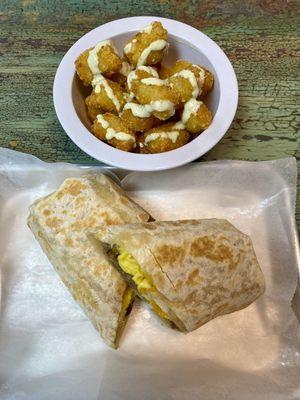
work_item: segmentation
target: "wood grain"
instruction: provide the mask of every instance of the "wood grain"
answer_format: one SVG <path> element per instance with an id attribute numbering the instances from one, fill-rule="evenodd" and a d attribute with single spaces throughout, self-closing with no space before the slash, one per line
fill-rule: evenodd
<path id="1" fill-rule="evenodd" d="M 0 5 L 0 145 L 33 154 L 44 160 L 53 161 L 87 162 L 94 161 L 75 146 L 65 134 L 56 118 L 52 102 L 52 87 L 56 68 L 67 49 L 80 37 L 89 30 L 106 22 L 122 17 L 138 15 L 157 15 L 180 20 L 193 26 L 207 34 L 221 46 L 233 63 L 239 82 L 240 99 L 236 117 L 229 131 L 217 146 L 204 156 L 203 160 L 225 159 L 264 160 L 293 156 L 300 162 L 299 107 L 299 57 L 300 42 L 298 32 L 299 21 L 298 2 L 283 0 L 251 0 L 246 2 L 238 0 L 228 2 L 187 0 L 159 1 L 148 0 L 118 1 L 114 0 L 92 1 L 1 0 Z M 297 220 L 300 227 L 300 200 L 298 195 L 297 210 Z"/>

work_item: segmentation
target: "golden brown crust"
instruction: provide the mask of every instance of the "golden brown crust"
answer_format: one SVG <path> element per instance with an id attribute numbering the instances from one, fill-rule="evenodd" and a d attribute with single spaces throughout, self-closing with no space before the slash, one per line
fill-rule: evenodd
<path id="1" fill-rule="evenodd" d="M 121 59 L 115 51 L 110 45 L 106 45 L 101 48 L 98 53 L 98 65 L 101 72 L 104 75 L 108 77 L 115 73 L 116 73 L 121 69 L 122 65 L 122 61 Z"/>
<path id="2" fill-rule="evenodd" d="M 136 140 L 135 133 L 131 130 L 128 127 L 122 120 L 120 117 L 109 113 L 104 113 L 103 117 L 108 123 L 110 128 L 114 129 L 117 132 L 123 132 L 130 135 L 135 140 L 120 140 L 114 137 L 110 139 L 107 139 L 107 129 L 103 127 L 101 123 L 96 119 L 92 126 L 92 133 L 99 139 L 106 142 L 112 146 L 120 150 L 127 151 L 131 151 L 135 148 L 136 144 Z"/>
<path id="3" fill-rule="evenodd" d="M 80 54 L 79 56 L 76 60 L 75 62 L 75 66 L 77 74 L 84 85 L 87 86 L 91 84 L 93 77 L 93 75 L 88 65 L 87 59 L 88 59 L 90 49 L 89 49 Z"/>
<path id="4" fill-rule="evenodd" d="M 180 105 L 182 105 L 187 102 L 187 101 L 193 97 L 193 87 L 188 79 L 185 78 L 181 76 L 178 76 L 174 75 L 169 78 L 170 84 L 172 85 L 172 89 L 174 92 L 178 94 L 179 98 Z"/>
<path id="5" fill-rule="evenodd" d="M 202 96 L 206 96 L 212 89 L 214 84 L 214 78 L 212 73 L 207 69 L 203 67 L 205 71 L 205 78 L 204 83 L 202 88 L 202 92 L 201 94 Z"/>
<path id="6" fill-rule="evenodd" d="M 177 60 L 172 67 L 169 68 L 169 76 L 171 76 L 181 71 L 181 70 L 189 68 L 192 64 L 188 61 L 184 60 Z"/>
<path id="7" fill-rule="evenodd" d="M 122 61 L 113 48 L 109 45 L 104 45 L 106 46 L 101 47 L 97 54 L 98 58 L 98 66 L 101 73 L 108 77 L 115 73 L 119 71 L 122 65 Z M 91 85 L 93 79 L 93 75 L 90 69 L 88 64 L 88 60 L 89 52 L 92 49 L 87 49 L 76 59 L 75 64 L 76 71 L 79 77 L 85 86 Z"/>
<path id="8" fill-rule="evenodd" d="M 197 79 L 199 79 L 201 71 L 200 72 L 199 68 L 202 68 L 204 72 L 204 80 L 200 93 L 201 97 L 205 97 L 213 87 L 214 83 L 214 78 L 212 73 L 206 68 L 200 65 L 196 65 L 191 63 L 191 62 L 184 60 L 179 60 L 175 62 L 175 63 L 169 70 L 169 76 L 171 77 L 181 71 L 185 69 L 192 71 Z M 188 98 L 185 100 L 186 96 L 183 95 L 182 102 L 183 102 L 189 99 Z M 177 89 L 180 94 L 180 85 Z M 172 78 L 169 79 L 172 81 Z"/>
<path id="9" fill-rule="evenodd" d="M 184 145 L 188 142 L 189 138 L 189 133 L 185 130 L 176 128 L 175 123 L 170 122 L 151 129 L 140 136 L 138 143 L 140 148 L 140 152 L 146 154 L 153 153 L 160 153 L 173 150 L 180 147 Z M 170 138 L 164 137 L 164 133 L 173 132 L 173 131 L 178 132 L 178 136 L 175 141 Z M 149 140 L 149 135 L 153 134 L 157 134 L 158 137 L 151 141 L 147 142 L 147 136 Z M 158 134 L 162 134 L 161 138 Z"/>
<path id="10" fill-rule="evenodd" d="M 160 22 L 156 21 L 152 23 L 152 29 L 150 33 L 143 32 L 139 32 L 127 43 L 132 43 L 131 51 L 125 54 L 130 63 L 135 67 L 137 66 L 140 57 L 142 53 L 153 41 L 161 39 L 167 41 L 168 37 L 168 32 L 165 30 Z M 158 63 L 162 58 L 164 54 L 164 50 L 160 50 L 158 51 L 152 51 L 149 55 L 144 65 L 153 65 Z"/>
<path id="11" fill-rule="evenodd" d="M 136 70 L 132 71 L 132 74 L 134 74 L 134 78 L 129 81 L 131 81 L 131 85 L 128 89 L 134 93 L 135 93 L 138 87 L 138 85 L 140 85 L 142 79 L 146 78 L 155 77 L 155 73 L 157 72 L 156 68 L 152 67 L 151 66 L 150 71 L 138 68 Z"/>
<path id="12" fill-rule="evenodd" d="M 200 133 L 201 132 L 208 128 L 212 121 L 212 115 L 210 111 L 206 106 L 204 103 L 202 103 L 196 113 L 192 114 L 185 124 L 186 129 L 190 132 L 194 134 Z"/>
<path id="13" fill-rule="evenodd" d="M 144 132 L 160 124 L 161 122 L 159 119 L 154 116 L 147 117 L 145 118 L 141 118 L 133 115 L 132 111 L 129 109 L 124 109 L 120 115 L 121 118 L 124 122 L 129 128 L 130 129 L 135 132 Z"/>
<path id="14" fill-rule="evenodd" d="M 127 77 L 122 74 L 118 72 L 116 73 L 115 73 L 110 76 L 110 80 L 119 84 L 121 88 L 125 91 L 127 91 Z"/>
<path id="15" fill-rule="evenodd" d="M 178 104 L 178 96 L 176 92 L 168 85 L 164 85 L 160 86 L 156 85 L 146 85 L 138 81 L 133 91 L 138 101 L 142 104 L 148 104 L 152 101 L 163 100 L 167 100 L 172 102 L 176 107 Z"/>
<path id="16" fill-rule="evenodd" d="M 89 118 L 90 118 L 93 122 L 97 115 L 101 113 L 108 112 L 118 114 L 119 110 L 117 110 L 115 104 L 108 95 L 103 85 L 99 85 L 99 90 L 98 94 L 94 89 L 90 96 L 87 97 L 85 101 L 87 108 Z M 125 93 L 117 82 L 114 82 L 109 79 L 106 79 L 107 84 L 109 85 L 120 104 L 120 109 L 124 108 L 125 102 Z"/>

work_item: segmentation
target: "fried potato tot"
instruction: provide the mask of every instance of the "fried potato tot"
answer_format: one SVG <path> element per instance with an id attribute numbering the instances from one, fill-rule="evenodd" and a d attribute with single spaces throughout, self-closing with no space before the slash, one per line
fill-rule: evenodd
<path id="1" fill-rule="evenodd" d="M 163 80 L 159 79 L 157 71 L 154 68 L 146 66 L 142 66 L 131 72 L 128 76 L 127 84 L 129 89 L 133 94 L 137 101 L 143 105 L 147 105 L 148 111 L 161 120 L 165 120 L 174 115 L 176 106 L 180 102 L 177 93 L 170 87 L 168 80 Z"/>
<path id="2" fill-rule="evenodd" d="M 205 68 L 201 66 L 194 64 L 184 60 L 178 60 L 170 69 L 170 82 L 174 90 L 179 93 L 180 101 L 183 103 L 187 101 L 191 98 L 196 98 L 200 96 L 204 96 L 211 90 L 213 86 L 214 80 L 212 73 Z"/>
<path id="3" fill-rule="evenodd" d="M 212 114 L 203 102 L 214 84 L 214 75 L 204 67 L 185 60 L 178 60 L 170 68 L 162 63 L 162 58 L 169 46 L 167 31 L 159 21 L 155 21 L 145 27 L 129 40 L 125 46 L 123 58 L 120 57 L 111 40 L 106 40 L 80 54 L 75 63 L 77 74 L 85 86 L 92 85 L 93 91 L 85 100 L 88 115 L 93 123 L 91 130 L 94 135 L 101 140 L 118 149 L 129 152 L 148 154 L 160 153 L 172 150 L 183 146 L 209 127 L 213 119 Z"/>
<path id="4" fill-rule="evenodd" d="M 169 122 L 157 127 L 153 128 L 146 132 L 139 138 L 138 143 L 140 149 L 140 153 L 149 154 L 166 152 L 180 147 L 184 145 L 188 142 L 189 138 L 189 133 L 185 130 L 183 125 L 181 122 L 173 123 Z"/>
<path id="5" fill-rule="evenodd" d="M 178 95 L 180 104 L 182 105 L 190 99 L 193 98 L 197 98 L 199 94 L 199 89 L 198 85 L 197 80 L 194 73 L 190 70 L 184 69 L 169 78 L 170 84 L 172 88 Z"/>
<path id="6" fill-rule="evenodd" d="M 126 97 L 124 92 L 119 84 L 103 77 L 102 75 L 99 75 L 94 78 L 92 82 L 94 89 L 90 96 L 87 97 L 85 101 L 87 108 L 89 118 L 94 121 L 95 117 L 100 113 L 107 112 L 115 113 L 116 114 L 121 111 L 126 101 Z"/>
<path id="7" fill-rule="evenodd" d="M 110 113 L 103 114 L 98 114 L 92 126 L 92 132 L 97 138 L 106 142 L 117 149 L 122 150 L 127 152 L 132 151 L 136 146 L 136 139 L 135 135 L 122 120 L 120 117 Z"/>
<path id="8" fill-rule="evenodd" d="M 136 132 L 143 132 L 148 130 L 160 124 L 160 120 L 152 115 L 152 109 L 148 110 L 147 106 L 135 103 L 126 103 L 120 116 L 121 118 L 127 125 L 130 129 Z"/>
<path id="9" fill-rule="evenodd" d="M 147 26 L 139 32 L 128 42 L 124 48 L 124 53 L 128 59 L 131 64 L 135 67 L 145 65 L 152 65 L 156 64 L 161 61 L 165 51 L 168 47 L 168 34 L 167 30 L 165 30 L 160 22 L 155 21 Z"/>
<path id="10" fill-rule="evenodd" d="M 165 79 L 169 78 L 170 74 L 170 68 L 162 64 L 160 64 L 156 66 L 157 70 L 158 70 L 159 78 L 161 79 Z"/>
<path id="11" fill-rule="evenodd" d="M 133 92 L 136 98 L 140 103 L 144 105 L 148 105 L 152 107 L 152 114 L 161 120 L 165 120 L 173 116 L 176 108 L 179 103 L 178 95 L 171 87 L 168 82 L 161 80 L 157 78 L 146 78 L 136 83 L 135 88 Z"/>
<path id="12" fill-rule="evenodd" d="M 85 51 L 79 56 L 75 62 L 76 71 L 79 77 L 82 81 L 85 86 L 87 86 L 91 84 L 94 77 L 99 74 L 103 74 L 109 76 L 119 71 L 122 67 L 122 61 L 118 54 L 116 49 L 113 44 L 110 40 L 106 40 L 99 43 L 93 48 L 89 49 Z"/>
<path id="13" fill-rule="evenodd" d="M 188 61 L 184 60 L 177 60 L 169 69 L 169 76 L 171 76 L 179 72 L 184 69 L 186 69 L 192 65 L 194 65 Z"/>
<path id="14" fill-rule="evenodd" d="M 201 97 L 205 97 L 212 89 L 214 84 L 214 77 L 212 73 L 208 70 L 206 68 L 202 67 L 204 69 L 205 73 L 205 77 L 204 82 L 202 88 Z"/>
<path id="15" fill-rule="evenodd" d="M 195 99 L 191 99 L 186 103 L 185 103 L 181 121 L 185 126 L 188 131 L 194 134 L 200 133 L 201 132 L 208 128 L 212 121 L 212 115 L 210 111 L 203 102 Z"/>
<path id="16" fill-rule="evenodd" d="M 110 79 L 113 81 L 118 83 L 122 88 L 122 89 L 127 90 L 127 78 L 129 74 L 132 70 L 132 67 L 127 61 L 123 60 L 122 62 L 122 66 L 120 70 L 112 75 L 111 75 Z"/>
<path id="17" fill-rule="evenodd" d="M 148 66 L 140 66 L 134 70 L 129 73 L 127 79 L 127 87 L 129 91 L 133 91 L 136 89 L 136 84 L 143 79 L 152 77 L 156 78 L 160 78 L 159 77 L 158 73 L 155 68 Z"/>

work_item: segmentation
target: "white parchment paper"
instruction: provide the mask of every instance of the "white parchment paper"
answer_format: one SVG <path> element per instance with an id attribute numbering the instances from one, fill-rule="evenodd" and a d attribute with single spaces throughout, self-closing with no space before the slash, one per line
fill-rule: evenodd
<path id="1" fill-rule="evenodd" d="M 268 162 L 251 162 L 225 161 L 206 163 L 196 163 L 171 171 L 151 173 L 131 173 L 123 179 L 123 185 L 130 196 L 143 206 L 157 219 L 173 220 L 177 219 L 218 217 L 227 219 L 244 232 L 250 235 L 266 280 L 266 292 L 260 299 L 244 310 L 215 319 L 192 333 L 183 334 L 164 327 L 147 306 L 139 302 L 135 306 L 128 322 L 118 351 L 107 349 L 83 313 L 73 300 L 36 242 L 26 224 L 29 205 L 38 198 L 54 191 L 66 177 L 80 175 L 89 171 L 89 167 L 81 167 L 68 164 L 47 164 L 31 156 L 0 148 L 0 267 L 2 284 L 0 322 L 0 399 L 158 400 L 234 399 L 259 400 L 264 399 L 285 400 L 300 399 L 300 333 L 299 324 L 291 305 L 298 279 L 297 243 L 294 218 L 296 186 L 296 162 L 291 158 Z"/>

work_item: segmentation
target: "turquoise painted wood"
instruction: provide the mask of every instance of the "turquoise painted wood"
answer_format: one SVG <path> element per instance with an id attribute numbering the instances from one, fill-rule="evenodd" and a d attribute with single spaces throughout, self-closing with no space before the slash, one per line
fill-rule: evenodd
<path id="1" fill-rule="evenodd" d="M 56 68 L 67 49 L 81 36 L 93 28 L 114 19 L 137 15 L 157 15 L 180 20 L 194 26 L 208 35 L 220 45 L 232 61 L 239 81 L 240 99 L 236 117 L 228 132 L 219 144 L 201 159 L 206 160 L 223 159 L 266 160 L 295 155 L 299 163 L 300 154 L 299 116 L 299 72 L 299 61 L 296 57 L 300 44 L 297 34 L 299 23 L 298 2 L 283 0 L 216 1 L 178 0 L 89 1 L 1 0 L 0 5 L 0 145 L 33 154 L 47 161 L 88 162 L 92 160 L 74 145 L 63 131 L 56 117 L 52 102 L 52 87 Z M 297 211 L 298 227 L 300 223 L 300 202 L 298 196 Z"/>

